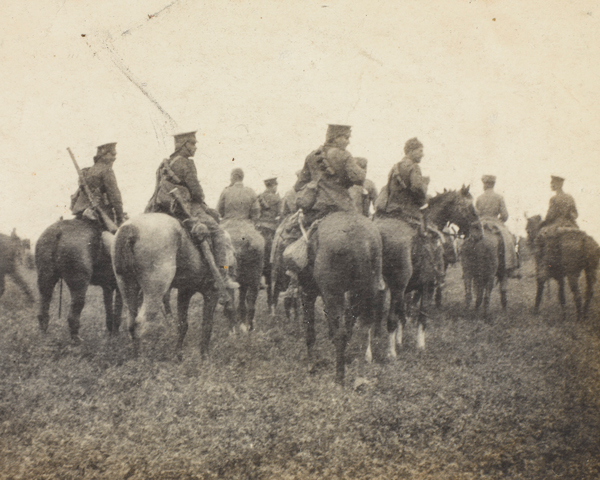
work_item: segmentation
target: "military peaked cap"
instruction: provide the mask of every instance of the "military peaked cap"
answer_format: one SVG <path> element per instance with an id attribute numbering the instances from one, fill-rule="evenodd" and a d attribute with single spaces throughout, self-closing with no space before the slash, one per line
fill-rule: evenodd
<path id="1" fill-rule="evenodd" d="M 351 132 L 351 126 L 330 124 L 328 126 L 326 137 L 326 143 L 331 143 L 340 136 L 350 136 Z"/>
<path id="2" fill-rule="evenodd" d="M 490 183 L 495 184 L 496 180 L 496 176 L 492 175 L 483 175 L 481 181 L 485 184 Z"/>
<path id="3" fill-rule="evenodd" d="M 551 180 L 555 182 L 557 182 L 562 184 L 565 180 L 563 177 L 551 175 Z"/>
<path id="4" fill-rule="evenodd" d="M 267 187 L 271 186 L 276 185 L 278 184 L 276 176 L 272 178 L 266 179 L 264 181 L 265 186 Z"/>
<path id="5" fill-rule="evenodd" d="M 179 148 L 189 141 L 196 141 L 196 131 L 192 131 L 190 132 L 182 133 L 174 135 L 175 145 L 175 149 Z"/>
<path id="6" fill-rule="evenodd" d="M 96 156 L 100 157 L 108 153 L 111 153 L 116 155 L 116 143 L 108 143 L 97 147 L 97 154 Z"/>

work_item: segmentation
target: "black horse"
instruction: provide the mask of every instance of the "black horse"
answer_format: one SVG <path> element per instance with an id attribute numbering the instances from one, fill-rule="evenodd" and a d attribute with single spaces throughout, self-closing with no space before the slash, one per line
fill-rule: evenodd
<path id="1" fill-rule="evenodd" d="M 122 301 L 117 289 L 117 285 L 112 267 L 110 253 L 107 245 L 112 235 L 105 231 L 107 243 L 103 241 L 103 232 L 99 226 L 87 220 L 73 219 L 58 221 L 47 228 L 40 237 L 35 247 L 35 258 L 38 276 L 38 288 L 41 296 L 38 317 L 39 324 L 42 331 L 46 333 L 49 322 L 49 309 L 55 285 L 62 278 L 70 290 L 71 302 L 68 318 L 68 323 L 72 339 L 77 341 L 80 324 L 80 318 L 89 285 L 100 286 L 103 291 L 107 330 L 111 334 L 117 334 L 121 321 Z"/>

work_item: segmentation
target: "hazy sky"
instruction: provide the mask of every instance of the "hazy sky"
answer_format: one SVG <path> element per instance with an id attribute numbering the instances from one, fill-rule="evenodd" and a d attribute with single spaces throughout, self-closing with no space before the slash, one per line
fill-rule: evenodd
<path id="1" fill-rule="evenodd" d="M 96 145 L 118 141 L 115 170 L 128 214 L 141 213 L 153 191 L 156 167 L 172 150 L 172 133 L 198 129 L 199 142 L 196 163 L 209 204 L 214 206 L 234 167 L 245 169 L 247 185 L 263 191 L 262 179 L 278 175 L 282 195 L 292 184 L 308 153 L 323 143 L 327 123 L 351 124 L 353 129 L 349 152 L 369 159 L 369 177 L 381 188 L 391 167 L 402 158 L 405 140 L 416 135 L 426 146 L 421 170 L 431 177 L 430 193 L 471 183 L 474 195 L 482 193 L 481 174 L 497 175 L 497 191 L 504 194 L 511 217 L 508 227 L 522 234 L 524 212 L 545 214 L 550 196 L 550 174 L 566 176 L 565 190 L 574 196 L 580 212 L 580 226 L 600 240 L 600 87 L 600 7 L 593 1 L 337 1 L 171 1 L 4 0 L 0 23 L 1 95 L 0 123 L 2 182 L 0 193 L 0 232 L 8 233 L 16 225 L 18 232 L 33 239 L 62 215 L 69 217 L 69 198 L 77 186 L 76 174 L 65 148 L 71 147 L 82 167 L 91 165 Z"/>

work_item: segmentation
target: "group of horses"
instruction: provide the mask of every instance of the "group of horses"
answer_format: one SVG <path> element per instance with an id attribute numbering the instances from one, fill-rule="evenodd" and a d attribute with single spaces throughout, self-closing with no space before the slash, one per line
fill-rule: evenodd
<path id="1" fill-rule="evenodd" d="M 91 222 L 76 219 L 60 220 L 46 229 L 37 242 L 35 254 L 40 300 L 38 318 L 41 329 L 46 332 L 53 290 L 60 278 L 65 281 L 71 293 L 68 323 L 72 338 L 78 339 L 80 317 L 89 284 L 103 288 L 107 331 L 113 335 L 119 330 L 122 305 L 126 305 L 129 332 L 136 352 L 141 348 L 137 327 L 155 320 L 172 288 L 177 290 L 178 341 L 176 353 L 180 359 L 188 326 L 188 311 L 191 297 L 198 292 L 204 295 L 200 351 L 204 358 L 208 353 L 214 315 L 220 299 L 209 266 L 187 232 L 176 219 L 161 213 L 144 213 L 125 222 L 113 236 Z M 444 270 L 447 264 L 440 256 L 440 249 L 430 248 L 431 242 L 419 241 L 419 232 L 400 219 L 376 216 L 373 220 L 358 214 L 336 212 L 322 219 L 308 243 L 309 264 L 299 275 L 300 296 L 309 360 L 313 354 L 315 339 L 315 303 L 318 296 L 322 297 L 325 315 L 336 352 L 336 382 L 344 383 L 345 351 L 357 318 L 370 328 L 366 359 L 371 361 L 371 331 L 385 318 L 387 322 L 388 355 L 394 359 L 407 318 L 407 293 L 414 290 L 422 303 L 417 315 L 417 346 L 424 349 L 427 317 L 423 303 L 432 298 L 434 288 L 440 288 L 435 302 L 440 304 Z M 486 314 L 494 282 L 500 283 L 503 309 L 507 306 L 506 276 L 501 259 L 502 246 L 496 234 L 482 228 L 468 186 L 456 190 L 445 190 L 430 199 L 425 215 L 428 223 L 441 230 L 452 223 L 467 238 L 460 254 L 468 306 L 471 300 L 471 285 L 475 287 L 477 308 L 483 303 Z M 249 222 L 230 220 L 222 224 L 234 247 L 236 278 L 240 285 L 237 309 L 227 304 L 224 311 L 232 327 L 237 323 L 251 330 L 262 273 L 267 277 L 269 307 L 274 309 L 281 284 L 273 293 L 270 276 L 270 238 L 265 239 Z M 575 295 L 578 315 L 584 314 L 590 303 L 600 249 L 592 238 L 582 234 L 580 243 L 569 242 L 562 252 L 578 257 L 577 263 L 567 256 L 559 267 L 543 271 L 559 280 L 561 305 L 564 311 L 563 277 L 567 276 Z M 584 308 L 577 290 L 577 279 L 582 269 L 587 273 L 588 289 Z M 381 291 L 378 271 L 383 273 L 388 291 Z M 537 309 L 541 300 L 542 278 L 538 275 Z M 387 296 L 390 306 L 383 306 Z M 281 280 L 286 275 L 274 275 Z"/>

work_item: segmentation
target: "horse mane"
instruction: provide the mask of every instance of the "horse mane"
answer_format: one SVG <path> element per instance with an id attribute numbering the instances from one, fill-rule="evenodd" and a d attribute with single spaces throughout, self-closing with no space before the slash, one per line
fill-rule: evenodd
<path id="1" fill-rule="evenodd" d="M 464 197 L 468 199 L 473 199 L 473 198 L 469 190 L 471 187 L 463 185 L 460 190 L 448 189 L 444 188 L 444 192 L 436 192 L 436 195 L 432 197 L 427 201 L 430 206 L 434 206 L 448 199 L 456 196 L 460 196 Z"/>

